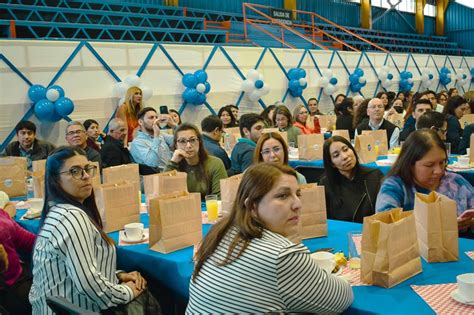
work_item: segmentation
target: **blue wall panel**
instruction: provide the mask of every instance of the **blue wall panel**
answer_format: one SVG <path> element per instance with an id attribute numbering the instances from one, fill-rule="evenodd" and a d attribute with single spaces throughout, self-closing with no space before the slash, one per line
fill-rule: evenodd
<path id="1" fill-rule="evenodd" d="M 457 3 L 450 2 L 446 12 L 445 27 L 445 33 L 451 41 L 455 41 L 463 48 L 474 50 L 474 9 L 467 7 Z"/>
<path id="2" fill-rule="evenodd" d="M 157 5 L 165 5 L 165 0 L 119 0 L 121 1 L 113 0 L 102 0 L 102 2 L 107 3 L 115 3 L 120 2 L 134 4 Z"/>
<path id="3" fill-rule="evenodd" d="M 354 3 L 349 3 L 332 0 L 320 0 L 316 1 L 312 0 L 297 0 L 297 8 L 298 10 L 314 12 L 338 24 L 342 25 L 355 27 L 359 27 L 360 23 L 360 9 L 358 4 Z M 306 15 L 298 18 L 308 20 L 312 19 Z M 322 21 L 314 21 L 318 23 Z"/>
<path id="4" fill-rule="evenodd" d="M 246 2 L 270 6 L 279 8 L 283 8 L 283 0 L 179 0 L 179 6 L 184 7 L 194 8 L 201 9 L 206 9 L 216 11 L 235 13 L 242 14 L 242 3 Z"/>

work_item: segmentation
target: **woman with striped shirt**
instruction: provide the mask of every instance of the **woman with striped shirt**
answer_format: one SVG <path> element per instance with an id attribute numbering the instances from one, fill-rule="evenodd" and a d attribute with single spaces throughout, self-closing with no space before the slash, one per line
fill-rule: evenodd
<path id="1" fill-rule="evenodd" d="M 190 298 L 187 310 L 187 314 L 204 313 L 280 313 L 295 312 L 328 313 L 342 312 L 352 303 L 353 297 L 352 289 L 347 281 L 329 274 L 318 266 L 312 259 L 307 248 L 302 244 L 295 244 L 286 238 L 296 234 L 301 207 L 300 194 L 295 171 L 284 164 L 259 163 L 246 170 L 241 183 L 230 215 L 225 217 L 212 228 L 204 240 L 196 256 L 196 265 L 190 285 Z"/>
<path id="2" fill-rule="evenodd" d="M 82 308 L 96 312 L 130 302 L 144 290 L 146 282 L 138 272 L 116 274 L 116 254 L 113 241 L 104 233 L 100 216 L 93 196 L 91 180 L 98 168 L 87 160 L 84 150 L 74 147 L 61 147 L 49 156 L 46 163 L 45 186 L 45 200 L 41 220 L 41 226 L 33 252 L 33 282 L 29 297 L 34 314 L 54 314 L 45 301 L 48 296 L 59 296 Z"/>

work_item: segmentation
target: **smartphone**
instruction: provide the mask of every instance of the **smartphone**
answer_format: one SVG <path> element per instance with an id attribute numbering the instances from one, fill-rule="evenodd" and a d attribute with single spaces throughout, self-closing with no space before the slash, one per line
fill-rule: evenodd
<path id="1" fill-rule="evenodd" d="M 169 114 L 168 108 L 167 105 L 164 105 L 160 106 L 160 114 Z"/>

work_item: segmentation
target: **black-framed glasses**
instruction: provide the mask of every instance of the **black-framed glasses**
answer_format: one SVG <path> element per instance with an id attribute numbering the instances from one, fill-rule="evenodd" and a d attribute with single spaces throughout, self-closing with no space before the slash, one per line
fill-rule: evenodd
<path id="1" fill-rule="evenodd" d="M 87 165 L 87 166 L 83 168 L 79 166 L 74 166 L 69 169 L 69 170 L 61 172 L 59 172 L 59 174 L 63 174 L 68 173 L 75 179 L 82 179 L 85 173 L 90 177 L 94 177 L 97 171 L 97 166 L 95 165 Z"/>
<path id="2" fill-rule="evenodd" d="M 177 140 L 177 143 L 182 146 L 184 146 L 188 143 L 190 143 L 192 145 L 196 145 L 198 142 L 198 138 L 191 138 L 187 139 L 183 138 L 181 138 Z"/>
<path id="3" fill-rule="evenodd" d="M 280 146 L 275 146 L 275 147 L 267 149 L 261 151 L 261 155 L 264 156 L 270 155 L 272 151 L 274 154 L 278 154 L 284 149 Z"/>
<path id="4" fill-rule="evenodd" d="M 77 129 L 79 130 L 71 131 L 67 132 L 66 135 L 66 136 L 70 137 L 68 136 L 78 135 L 84 133 L 85 131 L 81 129 Z"/>

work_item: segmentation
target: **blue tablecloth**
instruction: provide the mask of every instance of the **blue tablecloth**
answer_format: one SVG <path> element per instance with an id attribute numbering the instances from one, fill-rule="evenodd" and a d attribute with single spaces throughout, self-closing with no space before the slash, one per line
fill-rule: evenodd
<path id="1" fill-rule="evenodd" d="M 353 287 L 355 299 L 347 314 L 372 313 L 400 314 L 415 312 L 419 314 L 427 314 L 434 313 L 428 305 L 411 289 L 409 285 L 452 283 L 456 282 L 456 276 L 463 273 L 474 272 L 474 262 L 463 252 L 474 250 L 474 240 L 460 239 L 459 244 L 459 261 L 447 263 L 427 263 L 422 260 L 423 272 L 392 288 L 388 289 L 372 286 L 357 286 Z M 146 273 L 166 286 L 176 294 L 186 299 L 189 295 L 188 286 L 193 267 L 192 257 L 194 248 L 190 247 L 168 254 L 162 254 L 148 249 L 148 245 L 134 245 L 132 246 L 117 246 L 118 268 L 126 270 L 139 270 Z M 348 244 L 347 233 L 351 231 L 361 232 L 362 224 L 329 220 L 328 225 L 329 236 L 302 241 L 312 251 L 317 249 L 330 247 L 337 251 L 347 252 Z M 37 231 L 39 220 L 23 220 L 18 222 L 30 231 Z M 141 214 L 141 220 L 148 227 L 148 218 L 147 214 Z M 118 242 L 118 231 L 110 234 L 113 239 Z M 211 225 L 203 225 L 203 234 L 207 233 Z M 19 210 L 19 216 L 25 211 Z"/>

